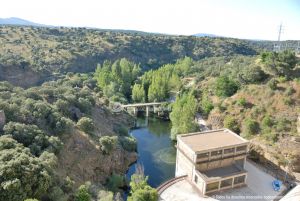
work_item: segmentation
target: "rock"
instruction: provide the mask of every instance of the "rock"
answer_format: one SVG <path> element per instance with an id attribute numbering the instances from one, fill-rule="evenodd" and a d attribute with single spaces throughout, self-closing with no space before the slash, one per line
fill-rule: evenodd
<path id="1" fill-rule="evenodd" d="M 6 122 L 6 119 L 4 111 L 0 110 L 0 132 L 2 130 Z"/>

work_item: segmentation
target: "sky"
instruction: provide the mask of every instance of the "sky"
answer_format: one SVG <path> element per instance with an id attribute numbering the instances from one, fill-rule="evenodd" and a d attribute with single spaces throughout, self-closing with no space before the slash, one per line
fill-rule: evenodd
<path id="1" fill-rule="evenodd" d="M 0 9 L 0 18 L 17 17 L 43 24 L 61 26 L 91 27 L 107 29 L 122 29 L 171 34 L 180 35 L 190 35 L 198 33 L 204 33 L 215 34 L 220 36 L 249 39 L 277 40 L 279 24 L 283 24 L 282 40 L 300 40 L 300 0 L 1 0 Z"/>

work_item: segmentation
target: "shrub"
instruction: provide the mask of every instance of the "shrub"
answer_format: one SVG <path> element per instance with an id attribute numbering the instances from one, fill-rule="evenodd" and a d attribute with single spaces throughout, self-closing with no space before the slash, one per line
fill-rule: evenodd
<path id="1" fill-rule="evenodd" d="M 212 110 L 214 109 L 214 105 L 213 105 L 211 100 L 208 100 L 210 99 L 206 96 L 203 96 L 201 102 L 201 109 L 203 113 L 203 115 L 208 116 L 211 111 Z"/>
<path id="2" fill-rule="evenodd" d="M 75 201 L 91 201 L 91 196 L 88 191 L 88 189 L 86 185 L 81 185 L 78 189 L 75 196 Z"/>
<path id="3" fill-rule="evenodd" d="M 272 78 L 273 79 L 269 80 L 267 84 L 270 89 L 274 90 L 278 89 L 277 88 L 278 81 L 276 79 Z"/>
<path id="4" fill-rule="evenodd" d="M 128 201 L 157 201 L 158 199 L 158 195 L 157 190 L 153 188 L 147 184 L 148 177 L 144 177 L 143 175 L 133 174 L 131 177 L 130 188 L 131 186 L 130 196 L 128 197 Z"/>
<path id="5" fill-rule="evenodd" d="M 100 147 L 103 153 L 108 154 L 110 154 L 112 150 L 116 147 L 118 138 L 115 136 L 104 136 L 99 139 Z"/>
<path id="6" fill-rule="evenodd" d="M 259 130 L 259 124 L 255 121 L 250 119 L 247 119 L 243 122 L 244 126 L 244 131 L 247 136 L 250 136 L 257 133 Z"/>
<path id="7" fill-rule="evenodd" d="M 122 137 L 120 140 L 122 147 L 126 150 L 131 152 L 132 151 L 136 151 L 137 146 L 137 142 L 135 138 L 133 137 Z"/>
<path id="8" fill-rule="evenodd" d="M 277 141 L 278 140 L 278 136 L 277 136 L 276 132 L 268 131 L 270 132 L 265 132 L 263 135 L 263 137 L 269 141 L 273 142 L 273 143 Z"/>
<path id="9" fill-rule="evenodd" d="M 243 96 L 241 99 L 240 97 L 237 101 L 237 103 L 240 107 L 241 106 L 245 107 L 247 104 L 247 102 L 245 98 Z"/>
<path id="10" fill-rule="evenodd" d="M 113 128 L 114 132 L 115 132 L 120 135 L 123 136 L 127 136 L 128 135 L 128 131 L 127 127 L 123 126 L 125 125 L 118 124 L 116 126 L 115 124 Z"/>
<path id="11" fill-rule="evenodd" d="M 222 76 L 218 78 L 217 79 L 215 85 L 215 93 L 217 96 L 224 97 L 228 97 L 233 95 L 234 94 L 235 94 L 239 87 L 237 83 L 233 80 L 226 76 Z"/>
<path id="12" fill-rule="evenodd" d="M 125 179 L 124 176 L 123 176 L 116 174 L 113 173 L 109 178 L 107 183 L 108 189 L 114 192 L 118 191 L 119 188 L 124 187 L 126 182 L 125 183 Z"/>
<path id="13" fill-rule="evenodd" d="M 97 201 L 114 201 L 113 196 L 114 198 L 114 194 L 112 192 L 103 190 L 100 190 L 98 193 L 97 197 Z"/>
<path id="14" fill-rule="evenodd" d="M 239 125 L 237 121 L 234 117 L 230 116 L 226 116 L 224 120 L 224 127 L 229 129 L 233 131 L 233 132 L 240 133 L 240 130 Z"/>
<path id="15" fill-rule="evenodd" d="M 93 120 L 87 117 L 82 117 L 77 123 L 77 127 L 81 130 L 87 133 L 91 134 L 94 130 L 94 125 Z"/>
<path id="16" fill-rule="evenodd" d="M 291 97 L 285 97 L 283 100 L 284 104 L 289 106 L 293 104 L 293 101 Z"/>
<path id="17" fill-rule="evenodd" d="M 262 127 L 264 128 L 271 127 L 273 125 L 273 121 L 271 117 L 268 115 L 266 115 L 262 120 Z"/>
<path id="18" fill-rule="evenodd" d="M 285 94 L 289 96 L 295 93 L 295 89 L 294 88 L 290 86 L 291 87 L 286 88 L 285 93 Z"/>

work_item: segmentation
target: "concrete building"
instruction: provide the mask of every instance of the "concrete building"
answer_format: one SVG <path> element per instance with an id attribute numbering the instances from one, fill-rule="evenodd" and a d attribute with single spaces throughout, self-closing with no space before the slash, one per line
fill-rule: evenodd
<path id="1" fill-rule="evenodd" d="M 175 176 L 177 177 L 187 175 L 187 179 L 195 186 L 200 190 L 203 195 L 218 191 L 232 188 L 244 185 L 246 184 L 247 172 L 245 169 L 246 156 L 248 151 L 248 141 L 227 129 L 222 129 L 181 135 L 177 135 L 177 146 L 176 169 Z"/>

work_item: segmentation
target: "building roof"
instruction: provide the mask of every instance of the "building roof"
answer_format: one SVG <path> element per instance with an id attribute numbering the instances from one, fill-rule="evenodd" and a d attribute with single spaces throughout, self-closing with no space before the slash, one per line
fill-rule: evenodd
<path id="1" fill-rule="evenodd" d="M 199 152 L 207 150 L 217 149 L 222 147 L 226 147 L 239 145 L 246 144 L 249 142 L 238 135 L 228 129 L 221 129 L 219 130 L 214 130 L 202 132 L 192 133 L 182 135 L 178 135 L 177 139 L 178 138 L 195 152 Z"/>

